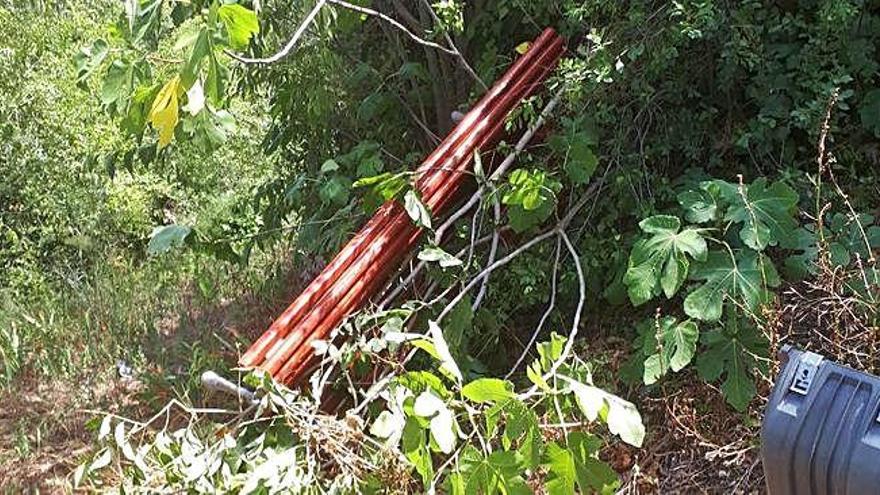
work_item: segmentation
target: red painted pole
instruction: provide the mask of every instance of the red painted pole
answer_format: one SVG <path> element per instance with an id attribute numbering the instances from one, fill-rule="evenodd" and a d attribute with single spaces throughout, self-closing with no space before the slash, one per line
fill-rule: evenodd
<path id="1" fill-rule="evenodd" d="M 261 367 L 274 375 L 289 361 L 296 361 L 297 351 L 303 348 L 303 340 L 313 341 L 313 333 L 322 334 L 331 330 L 370 295 L 368 291 L 361 294 L 348 294 L 353 291 L 358 292 L 368 288 L 359 279 L 377 277 L 381 283 L 396 268 L 401 258 L 409 248 L 400 251 L 395 247 L 399 238 L 410 237 L 410 230 L 415 232 L 413 240 L 407 246 L 414 244 L 420 232 L 413 226 L 408 217 L 399 205 L 395 205 L 398 212 L 372 241 L 366 251 L 346 270 L 321 299 L 297 325 L 289 335 L 270 350 Z M 503 126 L 504 118 L 519 100 L 540 82 L 537 78 L 542 78 L 562 52 L 562 39 L 556 39 L 545 52 L 540 54 L 538 62 L 529 67 L 525 77 L 514 84 L 504 94 L 498 105 L 481 121 L 479 126 L 468 138 L 463 149 L 456 150 L 449 160 L 441 164 L 440 173 L 434 176 L 425 187 L 429 189 L 423 198 L 432 212 L 439 213 L 441 204 L 445 204 L 458 187 L 472 158 L 474 150 L 479 141 L 485 142 L 487 136 L 498 134 L 495 129 Z M 312 348 L 307 343 L 303 353 L 311 354 Z"/>
<path id="2" fill-rule="evenodd" d="M 374 217 L 336 257 L 323 271 L 270 327 L 242 358 L 241 363 L 245 366 L 255 366 L 260 364 L 266 356 L 279 346 L 281 341 L 300 320 L 307 309 L 319 301 L 327 290 L 362 252 L 364 248 L 396 214 L 402 214 L 395 202 L 388 202 L 378 211 Z M 419 170 L 422 174 L 418 182 L 422 183 L 443 172 L 442 166 L 446 161 L 441 162 L 440 168 L 436 166 L 438 160 L 446 157 L 453 144 L 458 145 L 470 134 L 483 110 L 497 98 L 503 95 L 503 91 L 508 85 L 509 77 L 503 77 L 490 91 L 483 100 L 445 141 L 446 145 L 441 145 L 425 162 Z M 518 60 L 508 73 L 514 75 L 528 69 L 527 65 L 538 53 L 539 46 L 535 46 L 527 55 Z M 543 43 L 556 36 L 549 28 L 537 39 Z"/>
<path id="3" fill-rule="evenodd" d="M 389 267 L 396 269 L 403 257 L 418 241 L 421 231 L 405 218 L 402 224 L 394 223 L 378 239 L 376 249 L 367 253 L 377 253 L 376 259 L 369 256 L 371 263 L 340 299 L 332 298 L 333 304 L 310 314 L 307 320 L 303 320 L 303 326 L 309 327 L 310 319 L 319 321 L 312 330 L 303 332 L 305 338 L 289 357 L 282 354 L 276 355 L 267 370 L 284 382 L 295 382 L 308 367 L 313 353 L 312 343 L 316 340 L 323 339 L 349 314 L 366 301 L 372 293 L 380 287 L 390 273 Z M 474 147 L 468 146 L 469 152 L 458 157 L 458 166 L 446 172 L 450 179 L 442 183 L 427 203 L 434 213 L 440 213 L 453 199 L 466 175 L 466 169 L 472 159 Z M 540 74 L 534 81 L 524 82 L 505 95 L 508 100 L 514 103 L 537 89 L 550 72 L 561 54 L 561 41 L 558 50 L 547 63 L 538 66 Z M 497 118 L 489 121 L 494 123 L 488 134 L 484 133 L 478 147 L 482 148 L 492 143 L 503 132 L 504 118 Z M 276 364 L 284 361 L 279 369 Z M 402 245 L 399 239 L 407 239 Z"/>
<path id="4" fill-rule="evenodd" d="M 290 332 L 303 316 L 303 312 L 317 302 L 325 292 L 363 251 L 366 245 L 394 215 L 393 206 L 395 202 L 388 202 L 381 207 L 372 218 L 293 302 L 252 345 L 240 359 L 240 365 L 247 367 L 258 366 L 273 347 L 277 347 L 277 343 Z M 441 171 L 434 166 L 439 162 L 444 163 L 449 152 L 460 146 L 461 141 L 471 133 L 481 113 L 503 94 L 512 80 L 528 69 L 529 64 L 537 56 L 547 43 L 557 38 L 556 33 L 550 28 L 546 28 L 535 41 L 531 49 L 516 61 L 502 78 L 486 94 L 468 115 L 423 163 L 418 170 L 420 184 L 427 181 Z"/>

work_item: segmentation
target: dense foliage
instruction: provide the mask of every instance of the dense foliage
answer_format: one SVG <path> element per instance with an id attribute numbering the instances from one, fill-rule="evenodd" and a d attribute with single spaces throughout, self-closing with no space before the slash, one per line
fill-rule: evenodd
<path id="1" fill-rule="evenodd" d="M 291 392 L 256 374 L 244 378 L 261 393 L 260 403 L 223 425 L 186 407 L 195 420 L 181 430 L 106 416 L 96 422 L 101 447 L 77 472 L 77 482 L 101 483 L 107 469 L 123 466 L 128 485 L 193 490 L 275 491 L 289 485 L 364 490 L 393 482 L 403 490 L 463 493 L 527 492 L 538 483 L 554 493 L 608 491 L 621 483 L 599 452 L 618 441 L 641 446 L 645 433 L 636 408 L 643 397 L 660 398 L 693 376 L 715 385 L 734 410 L 750 415 L 774 368 L 781 301 L 787 288 L 832 278 L 836 293 L 855 303 L 847 310 L 869 330 L 880 324 L 878 141 L 880 137 L 880 4 L 867 0 L 612 2 L 437 1 L 133 1 L 84 7 L 0 8 L 0 53 L 0 126 L 5 174 L 0 183 L 0 313 L 0 347 L 6 384 L 27 371 L 45 374 L 117 357 L 155 333 L 152 320 L 170 307 L 159 294 L 192 282 L 207 301 L 235 293 L 235 281 L 280 265 L 279 250 L 299 263 L 330 256 L 383 200 L 399 200 L 428 235 L 417 255 L 422 276 L 338 329 L 347 343 L 326 343 L 324 366 L 305 392 Z M 477 206 L 440 241 L 445 218 L 434 218 L 413 191 L 410 171 L 452 127 L 452 114 L 466 109 L 547 24 L 569 38 L 568 52 L 544 93 L 522 104 L 508 124 L 511 141 L 536 122 L 549 100 L 560 99 L 538 136 L 501 178 L 491 173 L 513 145 L 476 159 Z M 96 348 L 81 332 L 60 332 L 63 325 L 99 328 L 134 326 L 94 355 L 71 350 Z M 342 420 L 318 413 L 317 404 L 334 393 L 358 404 Z M 123 294 L 106 317 L 92 317 L 84 307 L 107 292 Z M 609 368 L 604 348 L 622 337 L 628 359 L 620 369 Z M 390 374 L 373 390 L 366 375 L 376 366 Z M 150 321 L 126 314 L 125 305 L 150 307 Z M 72 302 L 58 295 L 70 290 L 89 295 Z M 505 264 L 481 279 L 481 272 L 501 258 Z M 309 450 L 315 442 L 330 442 L 336 450 Z M 304 26 L 292 49 L 282 48 Z"/>
<path id="2" fill-rule="evenodd" d="M 78 80 L 74 58 L 81 44 L 105 32 L 107 26 L 95 20 L 116 17 L 116 3 L 98 3 L 85 8 L 77 7 L 0 9 L 3 46 L 0 50 L 0 80 L 6 96 L 0 104 L 0 130 L 3 136 L 2 161 L 3 179 L 0 183 L 0 349 L 4 384 L 23 373 L 77 373 L 81 368 L 121 358 L 138 359 L 141 349 L 132 346 L 146 338 L 159 337 L 152 318 L 177 304 L 165 294 L 179 290 L 178 283 L 196 275 L 208 295 L 217 279 L 233 276 L 227 268 L 211 259 L 184 254 L 174 259 L 147 259 L 145 249 L 150 232 L 157 225 L 176 220 L 194 224 L 212 235 L 233 237 L 256 231 L 257 217 L 251 203 L 253 191 L 272 170 L 273 164 L 247 136 L 263 131 L 264 119 L 245 106 L 240 109 L 241 125 L 230 135 L 226 147 L 207 157 L 197 146 L 184 145 L 147 168 L 133 162 L 113 161 L 132 141 L 109 124 L 100 110 L 99 84 Z M 238 162 L 235 177 L 224 172 L 223 163 Z"/>

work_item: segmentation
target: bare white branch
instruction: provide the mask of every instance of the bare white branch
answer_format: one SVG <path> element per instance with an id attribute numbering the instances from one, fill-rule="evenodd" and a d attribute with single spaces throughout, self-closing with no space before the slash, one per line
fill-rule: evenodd
<path id="1" fill-rule="evenodd" d="M 454 297 L 444 308 L 435 320 L 439 323 L 470 290 L 485 277 L 495 270 L 507 264 L 521 254 L 543 241 L 557 234 L 558 228 L 553 228 L 531 239 L 504 257 L 488 266 L 463 287 L 459 294 Z M 438 301 L 431 301 L 431 306 Z"/>
<path id="2" fill-rule="evenodd" d="M 544 325 L 555 307 L 557 287 L 558 272 L 562 243 L 561 238 L 557 238 L 557 243 L 551 281 L 551 287 L 550 300 L 547 307 L 544 312 L 528 343 L 525 345 L 521 354 L 504 378 L 505 380 L 510 378 L 516 371 L 528 355 L 530 350 L 534 344 Z"/>
<path id="3" fill-rule="evenodd" d="M 581 316 L 586 297 L 586 284 L 582 266 L 580 260 L 579 255 L 570 240 L 564 229 L 560 229 L 556 231 L 562 239 L 575 263 L 578 281 L 579 291 L 579 297 L 578 302 L 573 318 L 571 329 L 567 338 L 566 344 L 558 359 L 554 361 L 551 367 L 543 376 L 544 381 L 552 379 L 559 368 L 568 358 L 571 352 L 579 330 Z M 537 385 L 533 385 L 530 389 L 517 397 L 524 400 L 538 393 L 538 389 Z"/>
<path id="4" fill-rule="evenodd" d="M 501 216 L 501 205 L 495 190 L 490 193 L 493 200 L 493 215 L 494 221 L 492 239 L 487 264 L 491 265 L 495 261 L 497 253 L 500 238 Z M 483 281 L 472 306 L 473 311 L 477 310 L 485 297 L 488 287 L 489 275 Z"/>
<path id="5" fill-rule="evenodd" d="M 242 63 L 249 64 L 270 64 L 279 61 L 290 53 L 313 22 L 315 18 L 322 8 L 327 4 L 328 0 L 319 0 L 301 23 L 291 38 L 283 48 L 272 56 L 265 58 L 250 58 L 244 57 L 227 50 L 227 55 Z"/>
<path id="6" fill-rule="evenodd" d="M 476 77 L 461 55 L 455 47 L 451 49 L 434 42 L 421 38 L 397 20 L 379 11 L 347 2 L 343 0 L 319 0 L 308 14 L 282 49 L 271 56 L 263 58 L 253 58 L 245 57 L 228 50 L 225 51 L 230 57 L 242 63 L 249 64 L 270 64 L 280 60 L 291 53 L 323 7 L 329 3 L 359 13 L 379 18 L 405 33 L 410 38 L 417 43 L 437 49 L 445 53 L 459 57 L 472 75 Z M 477 81 L 485 88 L 485 84 L 477 77 Z"/>
<path id="7" fill-rule="evenodd" d="M 349 3 L 343 0 L 327 0 L 328 2 L 341 7 L 364 14 L 377 17 L 389 23 L 402 31 L 406 34 L 413 40 L 420 44 L 440 50 L 448 54 L 461 56 L 457 50 L 448 48 L 433 42 L 424 39 L 418 36 L 398 21 L 387 15 L 376 10 Z"/>

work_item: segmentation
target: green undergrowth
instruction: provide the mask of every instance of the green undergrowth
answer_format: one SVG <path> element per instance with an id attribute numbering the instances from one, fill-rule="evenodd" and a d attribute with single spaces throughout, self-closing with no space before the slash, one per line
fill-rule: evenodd
<path id="1" fill-rule="evenodd" d="M 264 122 L 245 105 L 232 109 L 243 118 L 229 134 L 226 147 L 207 156 L 193 147 L 180 147 L 148 169 L 106 153 L 131 141 L 123 133 L 103 122 L 95 86 L 77 82 L 73 58 L 82 40 L 105 33 L 107 20 L 116 16 L 115 7 L 105 3 L 79 7 L 62 3 L 52 7 L 0 7 L 0 78 L 5 96 L 0 104 L 3 172 L 0 191 L 0 380 L 5 387 L 13 386 L 20 374 L 36 380 L 75 375 L 91 368 L 112 366 L 118 359 L 140 365 L 173 357 L 188 368 L 182 356 L 191 351 L 164 348 L 162 332 L 189 331 L 187 339 L 176 338 L 175 347 L 203 332 L 163 327 L 192 325 L 183 314 L 198 312 L 207 314 L 223 300 L 233 300 L 271 284 L 272 273 L 284 259 L 279 250 L 258 254 L 251 266 L 243 267 L 234 255 L 222 259 L 199 252 L 159 258 L 147 254 L 148 237 L 156 225 L 170 218 L 196 222 L 204 232 L 233 241 L 256 231 L 257 217 L 248 198 L 274 167 L 271 157 L 264 157 L 248 136 L 260 132 Z M 220 350 L 212 338 L 203 341 Z M 167 326 L 163 320 L 184 321 Z"/>
<path id="2" fill-rule="evenodd" d="M 872 1 L 734 2 L 462 1 L 371 3 L 408 24 L 409 34 L 375 16 L 328 1 L 295 49 L 273 64 L 242 64 L 233 57 L 271 57 L 309 13 L 314 2 L 137 0 L 126 9 L 109 4 L 0 8 L 0 129 L 7 173 L 0 182 L 0 345 L 3 385 L 9 390 L 31 378 L 73 379 L 84 370 L 125 364 L 147 385 L 140 400 L 156 410 L 165 402 L 188 426 L 103 413 L 90 423 L 99 440 L 77 472 L 77 481 L 95 487 L 272 493 L 295 486 L 363 492 L 386 484 L 410 492 L 491 493 L 606 491 L 629 488 L 640 468 L 613 474 L 606 452 L 622 446 L 679 449 L 654 441 L 676 425 L 660 417 L 644 425 L 637 409 L 659 410 L 680 397 L 722 424 L 756 424 L 760 395 L 770 387 L 779 342 L 815 347 L 826 336 L 790 330 L 793 322 L 837 329 L 852 319 L 848 340 L 870 350 L 878 324 L 880 223 L 877 199 L 880 92 L 877 79 L 880 14 Z M 386 200 L 397 201 L 427 237 L 394 285 L 418 265 L 425 268 L 396 300 L 360 311 L 336 331 L 343 339 L 316 344 L 324 364 L 302 388 L 291 392 L 256 374 L 246 378 L 262 395 L 257 409 L 204 413 L 190 407 L 218 402 L 195 392 L 199 370 L 232 366 L 236 353 L 304 283 L 283 274 L 307 272 L 336 252 L 365 218 Z M 434 244 L 444 219 L 422 202 L 411 171 L 451 127 L 451 111 L 466 109 L 517 55 L 548 24 L 567 37 L 569 48 L 543 92 L 522 103 L 505 124 L 510 136 L 521 135 L 555 94 L 559 102 L 536 138 L 500 177 L 491 172 L 512 144 L 473 159 L 476 206 Z M 345 417 L 323 415 L 317 405 L 333 393 L 349 399 Z M 448 34 L 470 65 L 430 44 L 446 44 Z M 804 311 L 818 301 L 836 301 L 826 313 Z M 718 472 L 753 469 L 716 462 Z"/>

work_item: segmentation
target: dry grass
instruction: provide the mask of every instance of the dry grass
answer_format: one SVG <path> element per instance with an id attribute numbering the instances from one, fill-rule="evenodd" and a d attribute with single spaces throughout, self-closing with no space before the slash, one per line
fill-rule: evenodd
<path id="1" fill-rule="evenodd" d="M 621 474 L 623 482 L 621 493 L 631 494 L 706 493 L 757 493 L 763 491 L 763 473 L 760 463 L 759 424 L 769 387 L 766 383 L 759 384 L 759 396 L 746 413 L 739 413 L 726 403 L 719 389 L 699 378 L 692 367 L 684 372 L 666 377 L 659 389 L 649 394 L 640 386 L 633 390 L 638 396 L 627 396 L 638 405 L 647 429 L 645 444 L 641 449 L 632 448 L 618 441 L 604 449 L 600 456 Z M 608 372 L 603 375 L 614 381 L 620 367 L 626 360 L 631 350 L 629 342 L 622 339 L 604 337 L 591 347 L 590 356 L 599 358 Z"/>
<path id="2" fill-rule="evenodd" d="M 658 398 L 644 398 L 639 407 L 649 428 L 649 435 L 645 446 L 637 454 L 637 467 L 627 477 L 624 493 L 757 493 L 763 491 L 763 474 L 760 463 L 759 424 L 763 401 L 757 401 L 747 413 L 738 413 L 725 403 L 720 392 L 692 375 L 667 386 L 670 392 Z"/>
<path id="3" fill-rule="evenodd" d="M 114 362 L 108 362 L 104 368 L 84 370 L 77 376 L 50 378 L 26 372 L 4 390 L 0 390 L 0 493 L 16 493 L 36 491 L 43 493 L 70 492 L 70 473 L 94 445 L 95 433 L 86 428 L 86 423 L 96 414 L 88 411 L 104 411 L 137 418 L 149 417 L 170 398 L 187 396 L 193 401 L 200 401 L 200 391 L 191 388 L 199 384 L 193 380 L 203 370 L 194 368 L 221 362 L 223 368 L 233 367 L 237 358 L 236 342 L 249 342 L 263 331 L 273 318 L 312 275 L 314 265 L 304 269 L 286 265 L 279 268 L 271 285 L 260 288 L 243 286 L 233 298 L 219 297 L 211 302 L 196 296 L 196 289 L 192 284 L 182 287 L 176 296 L 178 300 L 171 311 L 154 317 L 153 326 L 157 331 L 139 344 L 145 360 L 135 379 L 119 378 Z M 150 314 L 140 314 L 138 318 L 151 318 Z"/>
<path id="4" fill-rule="evenodd" d="M 135 382 L 122 380 L 109 373 L 83 375 L 79 381 L 51 381 L 28 379 L 20 381 L 15 390 L 5 390 L 0 397 L 3 407 L 0 413 L 0 492 L 10 493 L 39 490 L 43 494 L 70 491 L 69 474 L 93 446 L 94 433 L 86 429 L 86 423 L 93 415 L 88 409 L 98 409 L 115 412 L 136 410 L 139 406 L 137 401 L 138 387 Z"/>
<path id="5" fill-rule="evenodd" d="M 645 447 L 636 453 L 635 468 L 626 477 L 625 493 L 761 493 L 765 491 L 760 455 L 760 422 L 779 364 L 773 351 L 770 366 L 773 374 L 758 383 L 758 395 L 746 413 L 738 413 L 725 403 L 719 390 L 696 377 L 694 372 L 672 378 L 655 397 L 643 397 L 638 402 L 649 432 Z M 823 263 L 816 278 L 784 287 L 775 308 L 767 308 L 763 330 L 772 343 L 774 352 L 785 343 L 813 351 L 859 370 L 875 373 L 880 369 L 878 313 L 878 291 L 857 293 L 852 290 L 856 282 L 865 280 L 865 269 L 858 267 L 846 269 Z"/>
<path id="6" fill-rule="evenodd" d="M 875 374 L 880 368 L 880 331 L 877 299 L 879 295 L 875 287 L 873 294 L 858 294 L 851 289 L 852 283 L 861 280 L 865 273 L 861 270 L 825 266 L 817 278 L 788 287 L 782 294 L 780 306 L 771 319 L 771 325 L 780 345 L 789 344 L 818 353 L 859 370 Z"/>

